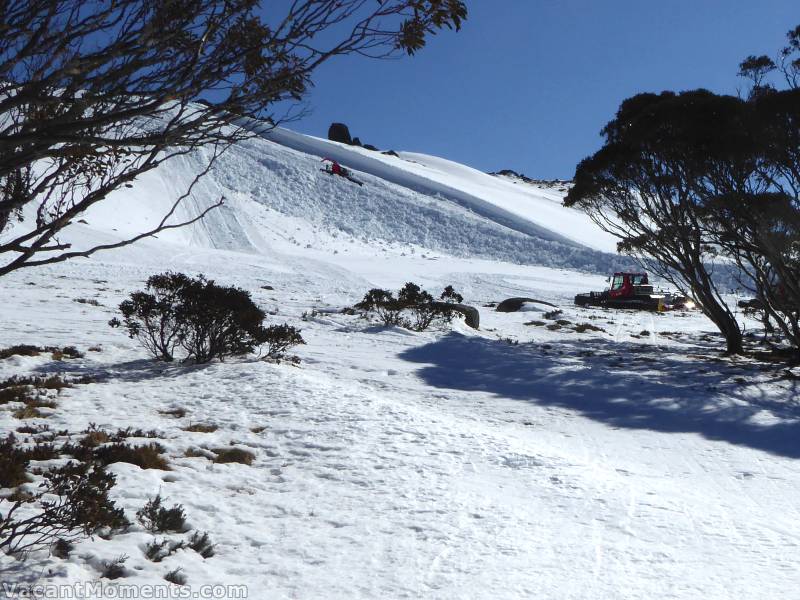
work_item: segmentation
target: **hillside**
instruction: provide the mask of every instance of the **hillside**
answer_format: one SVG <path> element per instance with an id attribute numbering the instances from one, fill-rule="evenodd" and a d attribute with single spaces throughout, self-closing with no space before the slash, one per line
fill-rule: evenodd
<path id="1" fill-rule="evenodd" d="M 0 554 L 6 596 L 10 585 L 101 585 L 166 586 L 164 576 L 178 568 L 188 581 L 179 591 L 205 597 L 241 597 L 242 589 L 202 586 L 246 586 L 250 598 L 497 598 L 692 599 L 788 598 L 800 582 L 794 550 L 800 530 L 796 501 L 800 465 L 797 372 L 753 359 L 719 357 L 716 330 L 699 312 L 638 313 L 573 307 L 574 293 L 603 287 L 606 274 L 620 261 L 609 241 L 582 214 L 561 207 L 559 189 L 487 175 L 443 159 L 405 151 L 394 157 L 279 130 L 231 147 L 181 210 L 187 216 L 223 195 L 227 203 L 194 227 L 168 232 L 125 249 L 15 274 L 2 279 L 0 345 L 78 346 L 82 358 L 13 355 L 0 359 L 0 377 L 60 375 L 76 382 L 73 387 L 47 392 L 51 405 L 27 415 L 17 401 L 0 405 L 0 436 L 13 433 L 31 448 L 36 440 L 75 444 L 91 433 L 130 429 L 126 444 L 161 444 L 168 471 L 119 461 L 107 467 L 118 479 L 110 495 L 133 523 L 128 531 L 80 540 L 65 559 L 41 551 L 22 561 Z M 168 270 L 199 274 L 248 289 L 273 322 L 300 327 L 307 344 L 294 349 L 300 364 L 267 362 L 254 355 L 204 365 L 154 362 L 137 342 L 107 324 L 123 300 L 152 274 Z M 123 236 L 153 224 L 201 168 L 203 157 L 191 155 L 150 174 L 74 223 L 65 237 L 80 245 Z M 451 283 L 481 315 L 480 331 L 459 321 L 422 332 L 384 326 L 346 310 L 373 286 L 396 289 L 409 280 L 437 293 Z M 156 494 L 186 510 L 186 530 L 151 534 L 134 515 Z M 563 312 L 548 315 L 536 304 L 515 313 L 497 313 L 492 305 L 511 296 L 529 296 L 557 304 Z M 320 156 L 337 159 L 365 182 L 363 188 L 320 172 Z M 183 546 L 194 531 L 207 532 L 215 548 L 212 557 Z M 159 562 L 146 557 L 148 546 L 165 540 L 177 546 Z M 253 454 L 251 464 L 218 460 L 231 447 Z M 106 565 L 124 557 L 121 579 L 103 578 Z M 65 463 L 63 457 L 30 461 L 34 469 Z"/>
<path id="2" fill-rule="evenodd" d="M 319 250 L 338 248 L 344 239 L 355 246 L 372 244 L 405 249 L 425 249 L 453 256 L 487 258 L 522 264 L 569 268 L 605 274 L 624 262 L 613 253 L 616 242 L 597 228 L 584 214 L 561 206 L 562 193 L 546 187 L 522 186 L 445 160 L 413 153 L 403 153 L 396 157 L 297 134 L 285 129 L 276 129 L 230 148 L 198 186 L 177 217 L 190 215 L 224 195 L 228 202 L 198 226 L 167 234 L 169 239 L 202 247 L 269 254 L 279 241 Z M 177 159 L 170 166 L 145 175 L 135 188 L 116 193 L 112 200 L 87 214 L 85 227 L 76 226 L 76 241 L 133 232 L 156 222 L 204 164 L 204 154 Z M 321 172 L 321 156 L 335 159 L 358 174 L 365 182 L 363 188 Z M 126 215 L 121 224 L 117 216 Z"/>

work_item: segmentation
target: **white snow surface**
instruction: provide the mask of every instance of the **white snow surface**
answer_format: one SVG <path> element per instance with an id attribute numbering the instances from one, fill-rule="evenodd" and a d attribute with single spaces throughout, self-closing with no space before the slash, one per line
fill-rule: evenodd
<path id="1" fill-rule="evenodd" d="M 510 183 L 440 159 L 402 152 L 399 159 L 279 130 L 233 147 L 180 210 L 185 217 L 223 194 L 227 203 L 199 224 L 86 260 L 18 272 L 4 278 L 0 287 L 0 348 L 19 343 L 79 346 L 85 358 L 58 361 L 47 355 L 0 359 L 0 379 L 25 374 L 95 375 L 97 382 L 63 390 L 46 418 L 16 419 L 14 403 L 0 407 L 0 435 L 37 422 L 78 439 L 86 427 L 156 429 L 172 470 L 144 470 L 122 462 L 109 467 L 118 477 L 112 496 L 135 524 L 128 532 L 80 541 L 67 560 L 37 553 L 22 561 L 0 555 L 3 584 L 164 586 L 164 574 L 180 566 L 188 581 L 183 590 L 209 598 L 207 585 L 246 585 L 248 598 L 405 598 L 704 599 L 796 598 L 800 582 L 798 489 L 800 468 L 798 384 L 773 365 L 719 357 L 720 339 L 700 313 L 650 314 L 575 308 L 573 294 L 603 287 L 610 245 L 581 216 L 560 207 L 556 192 Z M 307 344 L 296 349 L 300 365 L 267 363 L 254 356 L 197 366 L 154 362 L 135 341 L 107 325 L 119 303 L 151 274 L 171 269 L 247 288 L 275 322 L 301 327 Z M 174 161 L 93 210 L 64 237 L 79 245 L 118 239 L 155 222 L 203 164 L 201 156 Z M 479 332 L 460 322 L 421 333 L 386 327 L 339 310 L 356 302 L 371 286 L 398 288 L 408 280 L 436 292 L 450 283 L 482 312 Z M 186 548 L 156 564 L 143 557 L 144 546 L 154 538 L 134 521 L 135 512 L 159 492 L 168 505 L 182 503 L 192 530 L 208 531 L 217 553 L 206 560 Z M 530 297 L 558 304 L 564 312 L 553 319 L 536 310 L 501 314 L 484 305 L 514 296 Z M 253 465 L 217 464 L 198 454 L 231 445 L 255 453 Z M 361 188 L 319 172 L 319 155 L 338 159 L 366 183 Z M 100 579 L 102 561 L 126 555 L 124 579 Z M 185 432 L 190 424 L 217 424 L 214 433 Z M 592 323 L 603 331 L 575 332 L 575 323 Z M 186 539 L 189 534 L 167 533 L 157 538 Z M 175 407 L 186 411 L 182 418 L 164 414 Z M 215 597 L 236 597 L 230 588 Z M 571 321 L 557 330 L 555 318 Z"/>

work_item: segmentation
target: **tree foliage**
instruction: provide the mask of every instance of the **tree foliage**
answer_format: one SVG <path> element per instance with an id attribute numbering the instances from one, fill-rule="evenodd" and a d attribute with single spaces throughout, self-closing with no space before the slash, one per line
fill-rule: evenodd
<path id="1" fill-rule="evenodd" d="M 301 100 L 310 87 L 313 70 L 332 57 L 351 54 L 383 57 L 398 53 L 413 54 L 423 48 L 429 37 L 444 28 L 459 29 L 468 12 L 462 0 L 385 0 L 368 4 L 362 0 L 301 0 L 274 4 L 251 0 L 10 0 L 3 2 L 0 35 L 0 276 L 23 267 L 55 262 L 123 245 L 167 229 L 192 223 L 220 204 L 222 200 L 182 220 L 179 205 L 191 192 L 191 186 L 152 229 L 122 241 L 76 248 L 59 237 L 81 214 L 115 190 L 170 159 L 207 145 L 211 163 L 229 144 L 249 134 L 241 119 L 258 118 L 274 125 L 281 117 L 272 113 L 280 102 Z"/>
<path id="2" fill-rule="evenodd" d="M 564 203 L 585 210 L 601 228 L 619 238 L 618 249 L 638 258 L 645 266 L 692 295 L 725 337 L 729 353 L 742 352 L 742 329 L 714 275 L 720 264 L 737 265 L 741 283 L 756 295 L 789 341 L 799 348 L 798 311 L 800 307 L 800 145 L 800 90 L 792 86 L 792 67 L 788 58 L 799 51 L 800 28 L 789 33 L 789 45 L 780 53 L 784 60 L 779 66 L 766 56 L 749 56 L 740 66 L 740 74 L 751 77 L 755 90 L 746 99 L 719 95 L 703 90 L 679 93 L 641 94 L 624 101 L 614 119 L 603 128 L 604 147 L 578 165 L 573 186 Z M 780 91 L 764 83 L 766 75 L 777 68 L 785 74 L 789 89 Z"/>

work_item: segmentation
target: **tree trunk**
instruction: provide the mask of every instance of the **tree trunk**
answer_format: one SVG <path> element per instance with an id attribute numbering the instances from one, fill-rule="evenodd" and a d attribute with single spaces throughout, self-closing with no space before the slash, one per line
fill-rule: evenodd
<path id="1" fill-rule="evenodd" d="M 703 311 L 717 327 L 726 340 L 726 354 L 735 355 L 743 353 L 743 335 L 740 327 L 734 316 L 723 306 L 718 301 L 711 291 L 701 288 L 693 290 L 696 297 L 699 301 Z"/>

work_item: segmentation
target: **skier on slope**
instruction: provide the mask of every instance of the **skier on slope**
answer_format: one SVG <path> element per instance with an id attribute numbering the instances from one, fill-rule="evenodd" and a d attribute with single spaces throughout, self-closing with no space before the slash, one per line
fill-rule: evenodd
<path id="1" fill-rule="evenodd" d="M 343 177 L 356 184 L 362 187 L 363 183 L 352 176 L 349 170 L 342 166 L 337 162 L 328 158 L 324 158 L 323 160 L 326 164 L 324 169 L 322 170 L 332 175 L 337 175 Z"/>

